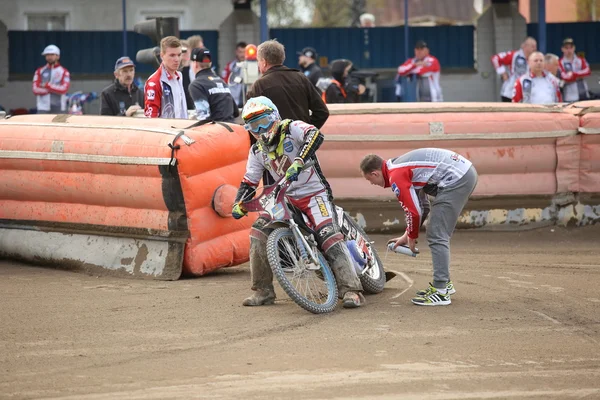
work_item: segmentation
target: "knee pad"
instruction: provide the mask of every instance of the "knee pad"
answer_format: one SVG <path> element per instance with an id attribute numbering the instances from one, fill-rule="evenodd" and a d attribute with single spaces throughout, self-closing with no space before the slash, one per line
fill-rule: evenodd
<path id="1" fill-rule="evenodd" d="M 267 217 L 260 216 L 251 227 L 250 237 L 256 239 L 260 241 L 266 241 L 269 233 L 265 230 L 264 226 L 271 221 Z"/>
<path id="2" fill-rule="evenodd" d="M 320 247 L 323 252 L 327 253 L 332 246 L 343 241 L 343 236 L 337 227 L 333 223 L 329 223 L 322 226 L 316 231 L 317 237 L 317 241 Z"/>

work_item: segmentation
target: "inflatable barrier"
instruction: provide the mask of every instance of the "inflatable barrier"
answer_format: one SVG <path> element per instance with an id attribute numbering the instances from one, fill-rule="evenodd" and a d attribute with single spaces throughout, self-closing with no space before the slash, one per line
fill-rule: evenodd
<path id="1" fill-rule="evenodd" d="M 486 225 L 505 226 L 518 226 L 530 223 L 553 223 L 560 219 L 569 221 L 570 217 L 559 217 L 560 208 L 553 199 L 559 193 L 600 193 L 600 101 L 576 103 L 568 106 L 548 106 L 493 103 L 446 103 L 378 104 L 328 105 L 331 115 L 322 129 L 326 139 L 318 153 L 322 168 L 332 187 L 335 198 L 360 221 L 369 232 L 404 229 L 404 217 L 391 191 L 374 186 L 362 178 L 358 166 L 363 156 L 374 152 L 387 159 L 420 147 L 441 147 L 456 151 L 473 161 L 479 173 L 479 181 L 462 222 L 462 226 L 477 227 Z M 584 211 L 577 216 L 579 223 L 600 222 L 600 207 L 593 203 L 580 205 Z M 570 202 L 579 202 L 578 197 Z"/>
<path id="2" fill-rule="evenodd" d="M 244 173 L 249 144 L 248 133 L 239 125 L 212 123 L 189 128 L 191 121 L 60 115 L 29 115 L 0 121 L 0 256 L 47 264 L 161 279 L 178 279 L 182 274 L 202 275 L 220 268 L 245 263 L 248 259 L 250 217 L 238 221 L 214 210 L 230 210 L 237 187 Z"/>

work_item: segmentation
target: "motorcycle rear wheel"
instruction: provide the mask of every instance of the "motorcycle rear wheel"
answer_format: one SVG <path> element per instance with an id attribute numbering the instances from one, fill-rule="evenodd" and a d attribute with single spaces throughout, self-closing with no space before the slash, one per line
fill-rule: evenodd
<path id="1" fill-rule="evenodd" d="M 374 257 L 374 263 L 366 273 L 359 275 L 360 280 L 364 291 L 369 294 L 377 294 L 383 292 L 386 281 L 386 276 L 381 259 L 380 259 L 376 249 L 371 244 L 371 251 Z M 365 241 L 370 242 L 369 238 L 362 228 L 357 224 L 347 215 L 350 222 L 359 233 L 363 237 Z"/>

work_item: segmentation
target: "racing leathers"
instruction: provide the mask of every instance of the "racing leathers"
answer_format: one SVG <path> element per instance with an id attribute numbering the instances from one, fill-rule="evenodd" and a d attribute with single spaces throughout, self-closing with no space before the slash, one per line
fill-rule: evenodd
<path id="1" fill-rule="evenodd" d="M 413 75 L 417 77 L 417 101 L 424 102 L 439 102 L 443 101 L 442 90 L 440 84 L 440 75 L 441 67 L 437 58 L 431 55 L 428 55 L 421 60 L 414 58 L 409 59 L 403 64 L 398 67 L 398 75 L 401 76 Z"/>
<path id="2" fill-rule="evenodd" d="M 571 102 L 589 99 L 589 90 L 587 84 L 583 78 L 590 75 L 591 71 L 585 58 L 575 55 L 572 60 L 568 60 L 563 56 L 559 61 L 559 67 L 561 72 L 561 76 L 565 83 L 563 90 L 565 102 Z"/>
<path id="3" fill-rule="evenodd" d="M 414 239 L 418 238 L 420 226 L 427 215 L 428 201 L 426 194 L 435 197 L 431 207 L 427 229 L 427 238 L 432 255 L 433 267 L 433 285 L 437 288 L 444 288 L 449 280 L 449 268 L 450 258 L 449 241 L 461 213 L 477 183 L 477 173 L 471 162 L 462 156 L 449 150 L 436 148 L 421 148 L 407 153 L 399 157 L 388 160 L 382 165 L 382 173 L 385 187 L 391 187 L 406 215 L 406 231 L 409 238 Z"/>
<path id="4" fill-rule="evenodd" d="M 65 112 L 67 108 L 67 98 L 66 94 L 70 86 L 70 72 L 57 62 L 52 65 L 47 64 L 37 69 L 34 75 L 32 89 L 35 96 L 36 94 L 36 102 L 38 113 L 56 113 Z"/>
<path id="5" fill-rule="evenodd" d="M 517 79 L 529 71 L 527 59 L 523 50 L 519 48 L 519 50 L 510 51 L 498 53 L 491 57 L 491 61 L 498 75 L 501 75 L 507 72 L 508 79 L 503 82 L 501 89 L 501 96 L 508 101 L 513 98 L 513 90 Z"/>
<path id="6" fill-rule="evenodd" d="M 250 149 L 245 175 L 238 191 L 235 202 L 246 201 L 253 197 L 257 186 L 262 177 L 264 182 L 280 180 L 295 160 L 305 163 L 313 161 L 314 165 L 304 169 L 298 176 L 298 180 L 291 183 L 287 192 L 287 196 L 291 203 L 308 217 L 308 225 L 316 234 L 316 239 L 337 278 L 339 296 L 343 297 L 347 291 L 360 292 L 362 287 L 352 263 L 349 253 L 343 241 L 343 236 L 333 217 L 335 213 L 331 189 L 322 172 L 315 153 L 324 140 L 322 133 L 315 127 L 301 121 L 284 120 L 280 122 L 278 142 L 274 151 L 268 151 L 259 140 Z M 252 227 L 250 235 L 251 242 L 250 263 L 252 278 L 252 290 L 272 293 L 273 287 L 272 282 L 273 276 L 266 257 L 266 241 L 272 229 L 264 228 L 271 220 L 269 214 L 262 212 Z"/>

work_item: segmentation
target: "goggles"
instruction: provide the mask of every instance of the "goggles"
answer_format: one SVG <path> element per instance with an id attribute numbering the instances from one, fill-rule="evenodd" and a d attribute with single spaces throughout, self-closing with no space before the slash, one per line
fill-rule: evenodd
<path id="1" fill-rule="evenodd" d="M 265 113 L 248 121 L 244 126 L 245 129 L 253 133 L 259 134 L 267 132 L 273 124 L 278 119 L 275 113 Z"/>

